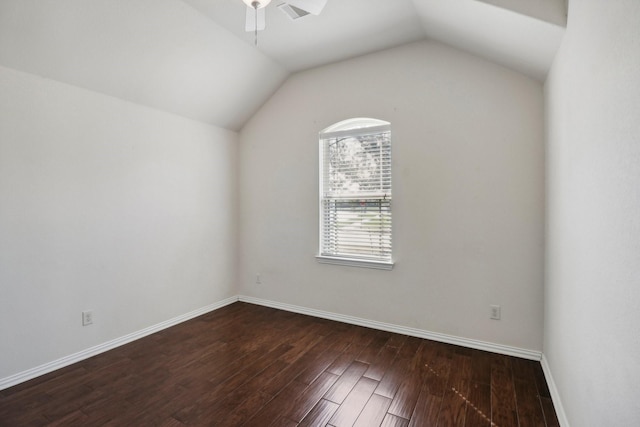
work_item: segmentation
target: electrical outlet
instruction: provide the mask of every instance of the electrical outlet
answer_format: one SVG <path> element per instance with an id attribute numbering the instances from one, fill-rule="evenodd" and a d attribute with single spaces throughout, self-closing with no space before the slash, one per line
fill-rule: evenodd
<path id="1" fill-rule="evenodd" d="M 93 311 L 89 311 L 91 310 L 87 311 L 83 311 L 82 314 L 82 322 L 83 326 L 91 325 L 93 322 Z"/>
<path id="2" fill-rule="evenodd" d="M 257 274 L 256 275 L 256 282 L 254 283 L 258 284 L 262 284 L 261 277 L 259 273 Z"/>
<path id="3" fill-rule="evenodd" d="M 498 305 L 491 305 L 490 307 L 491 311 L 490 318 L 494 320 L 500 320 L 501 318 L 501 307 Z"/>

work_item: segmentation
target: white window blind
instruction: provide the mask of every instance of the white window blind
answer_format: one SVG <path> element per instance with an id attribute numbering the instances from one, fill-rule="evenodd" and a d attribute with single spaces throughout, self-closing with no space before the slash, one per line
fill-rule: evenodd
<path id="1" fill-rule="evenodd" d="M 392 260 L 392 233 L 391 138 L 390 125 L 386 122 L 370 119 L 354 119 L 333 126 L 320 134 L 320 161 L 321 165 L 320 194 L 320 257 L 331 259 L 347 259 L 357 265 L 359 261 L 374 263 L 367 265 L 381 268 L 385 264 L 390 265 Z"/>

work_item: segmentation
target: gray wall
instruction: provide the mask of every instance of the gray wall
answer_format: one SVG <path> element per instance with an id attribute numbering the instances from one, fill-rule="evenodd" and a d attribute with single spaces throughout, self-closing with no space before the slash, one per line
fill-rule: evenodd
<path id="1" fill-rule="evenodd" d="M 543 87 L 538 81 L 437 43 L 421 42 L 296 74 L 266 103 L 241 132 L 239 157 L 240 233 L 239 287 L 243 295 L 461 337 L 540 351 L 542 346 L 544 167 Z M 395 268 L 391 272 L 318 264 L 315 259 L 318 246 L 318 132 L 335 122 L 354 117 L 370 117 L 389 121 L 392 127 L 394 248 Z M 490 304 L 501 304 L 503 321 L 489 320 Z M 259 272 L 263 284 L 254 283 Z"/>
<path id="2" fill-rule="evenodd" d="M 233 287 L 235 269 L 236 133 L 0 66 L 0 379 L 4 378 L 156 324 L 235 295 Z M 81 311 L 94 310 L 94 325 L 81 326 Z"/>
<path id="3" fill-rule="evenodd" d="M 546 85 L 547 129 L 547 228 L 544 353 L 560 398 L 568 420 L 574 426 L 625 426 L 640 425 L 640 402 L 637 397 L 640 378 L 640 158 L 640 2 L 633 0 L 607 1 L 570 1 L 568 30 Z"/>

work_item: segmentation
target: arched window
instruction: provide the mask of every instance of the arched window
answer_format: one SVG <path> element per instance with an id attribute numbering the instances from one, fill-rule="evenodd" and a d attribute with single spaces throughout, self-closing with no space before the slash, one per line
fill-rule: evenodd
<path id="1" fill-rule="evenodd" d="M 381 120 L 366 118 L 355 118 L 336 123 L 319 133 L 320 157 L 320 245 L 318 258 L 320 262 L 388 269 L 392 269 L 392 237 L 391 134 L 390 123 Z"/>

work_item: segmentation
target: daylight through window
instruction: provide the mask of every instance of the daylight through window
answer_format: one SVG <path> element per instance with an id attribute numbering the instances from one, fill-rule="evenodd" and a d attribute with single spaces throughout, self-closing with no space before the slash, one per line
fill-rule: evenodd
<path id="1" fill-rule="evenodd" d="M 387 269 L 392 268 L 392 235 L 391 138 L 390 124 L 381 120 L 369 119 L 352 119 L 335 124 L 320 133 L 320 245 L 318 260 L 324 262 Z"/>

